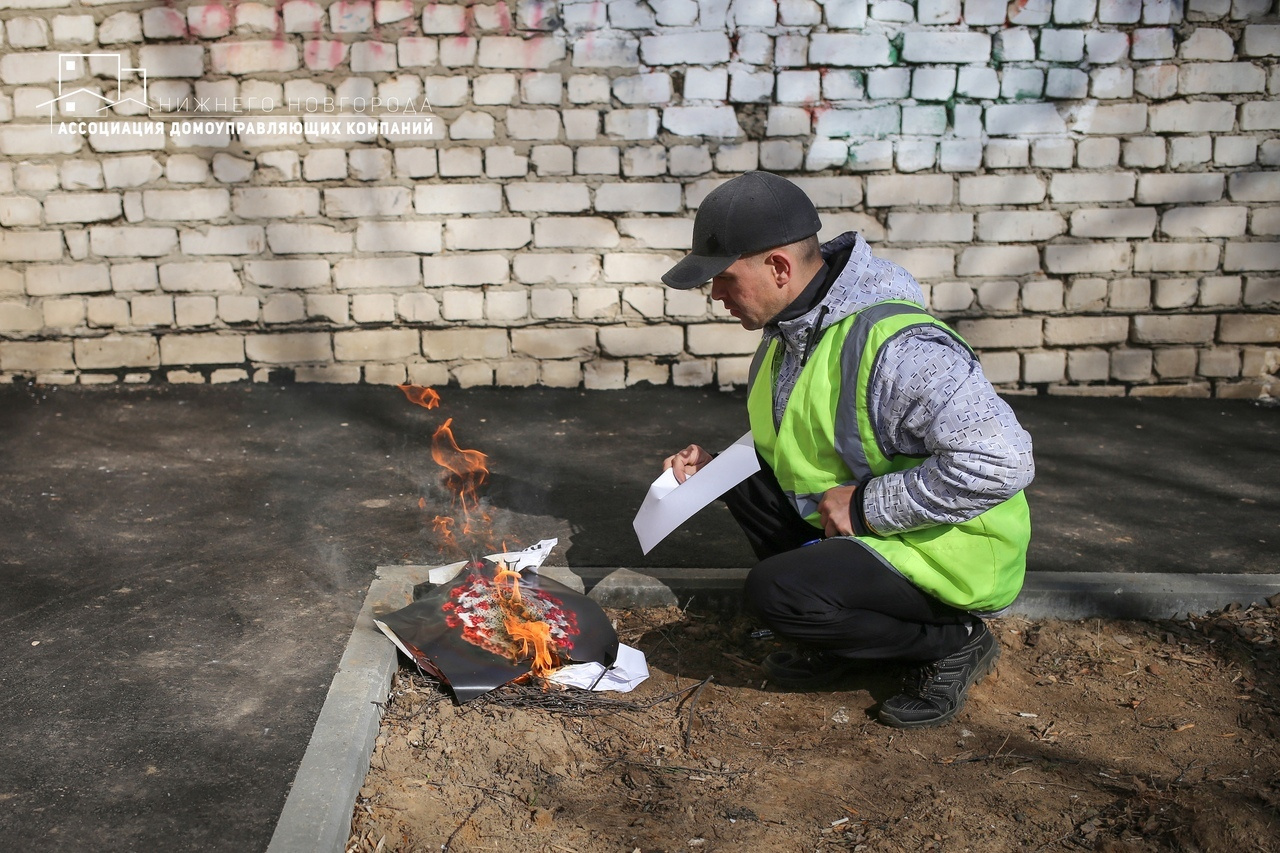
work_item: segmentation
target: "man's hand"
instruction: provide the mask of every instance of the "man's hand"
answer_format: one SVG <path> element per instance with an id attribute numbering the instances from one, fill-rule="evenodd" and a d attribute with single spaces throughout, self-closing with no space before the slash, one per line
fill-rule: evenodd
<path id="1" fill-rule="evenodd" d="M 704 449 L 697 445 L 690 445 L 676 454 L 665 459 L 663 469 L 673 469 L 675 477 L 678 483 L 683 483 L 690 476 L 712 461 L 713 457 Z"/>
<path id="2" fill-rule="evenodd" d="M 832 488 L 824 493 L 817 507 L 826 537 L 855 535 L 851 516 L 852 504 L 857 487 L 852 485 Z"/>

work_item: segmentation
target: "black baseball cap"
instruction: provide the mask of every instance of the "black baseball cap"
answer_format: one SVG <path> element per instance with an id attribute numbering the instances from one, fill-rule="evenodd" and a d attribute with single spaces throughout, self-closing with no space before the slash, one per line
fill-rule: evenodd
<path id="1" fill-rule="evenodd" d="M 714 189 L 701 204 L 695 217 L 691 253 L 662 276 L 663 283 L 677 289 L 691 289 L 699 286 L 725 270 L 741 256 L 793 243 L 815 235 L 822 228 L 815 206 L 802 190 L 790 181 L 768 172 L 754 171 L 739 176 Z"/>

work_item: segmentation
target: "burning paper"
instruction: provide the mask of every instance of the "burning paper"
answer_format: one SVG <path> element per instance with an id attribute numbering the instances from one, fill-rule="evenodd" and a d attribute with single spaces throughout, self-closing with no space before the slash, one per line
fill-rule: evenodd
<path id="1" fill-rule="evenodd" d="M 506 683 L 531 673 L 543 677 L 571 662 L 595 662 L 609 668 L 618 655 L 618 636 L 597 602 L 549 578 L 531 572 L 523 573 L 487 561 L 470 565 L 454 581 L 438 586 L 405 608 L 374 621 L 419 666 L 449 684 L 460 702 L 467 702 Z"/>

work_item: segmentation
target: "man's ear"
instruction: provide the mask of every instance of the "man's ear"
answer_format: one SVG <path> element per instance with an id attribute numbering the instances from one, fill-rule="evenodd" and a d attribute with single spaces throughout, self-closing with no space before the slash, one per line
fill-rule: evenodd
<path id="1" fill-rule="evenodd" d="M 781 288 L 789 284 L 794 273 L 794 264 L 789 255 L 781 251 L 775 251 L 770 253 L 766 260 L 773 272 L 775 286 Z"/>

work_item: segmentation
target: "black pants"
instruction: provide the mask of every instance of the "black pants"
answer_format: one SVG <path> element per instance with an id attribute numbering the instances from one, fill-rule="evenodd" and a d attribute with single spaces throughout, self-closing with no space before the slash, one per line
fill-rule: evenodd
<path id="1" fill-rule="evenodd" d="M 761 561 L 749 573 L 745 588 L 747 603 L 776 634 L 850 658 L 926 662 L 944 658 L 966 644 L 974 617 L 926 594 L 888 566 L 870 549 L 853 539 L 821 539 L 823 532 L 806 522 L 792 507 L 770 469 L 762 463 L 762 469 L 722 497 Z"/>

